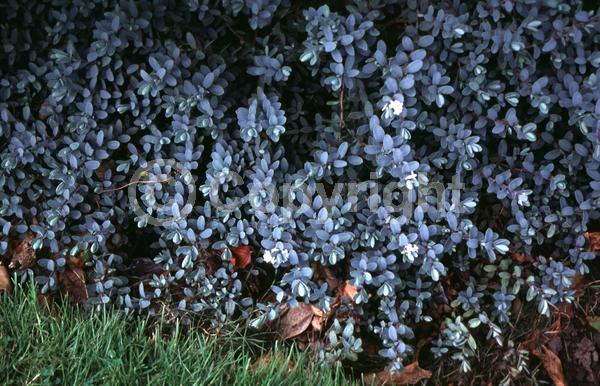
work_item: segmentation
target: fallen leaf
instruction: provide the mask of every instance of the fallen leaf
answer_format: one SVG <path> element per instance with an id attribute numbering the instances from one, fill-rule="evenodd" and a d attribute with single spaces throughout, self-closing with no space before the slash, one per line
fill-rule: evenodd
<path id="1" fill-rule="evenodd" d="M 327 282 L 329 287 L 333 290 L 339 287 L 339 283 L 340 281 L 335 275 L 329 267 L 325 266 L 323 266 L 323 271 L 325 276 L 326 282 Z"/>
<path id="2" fill-rule="evenodd" d="M 350 281 L 345 281 L 340 284 L 336 293 L 335 299 L 331 306 L 331 310 L 330 314 L 334 314 L 342 302 L 342 299 L 353 300 L 354 296 L 360 291 L 356 286 L 352 285 Z"/>
<path id="3" fill-rule="evenodd" d="M 111 159 L 108 160 L 100 163 L 100 165 L 94 172 L 94 173 L 99 180 L 104 180 L 104 177 L 107 170 L 112 169 L 115 165 L 115 161 Z"/>
<path id="4" fill-rule="evenodd" d="M 520 264 L 530 263 L 534 263 L 535 259 L 531 256 L 518 252 L 514 252 L 510 254 L 513 260 Z"/>
<path id="5" fill-rule="evenodd" d="M 323 280 L 327 283 L 329 290 L 336 290 L 339 286 L 341 282 L 332 271 L 331 267 L 324 266 L 320 264 L 314 263 L 312 266 L 313 271 L 315 280 L 320 281 L 318 280 Z"/>
<path id="6" fill-rule="evenodd" d="M 515 298 L 515 300 L 514 300 L 511 308 L 511 312 L 516 315 L 517 315 L 522 311 L 524 304 L 524 302 L 519 298 Z"/>
<path id="7" fill-rule="evenodd" d="M 72 304 L 77 304 L 84 303 L 88 298 L 88 294 L 85 282 L 84 270 L 80 268 L 68 268 L 59 274 L 59 281 L 62 291 L 64 291 Z"/>
<path id="8" fill-rule="evenodd" d="M 569 302 L 560 302 L 555 304 L 556 308 L 553 308 L 552 313 L 558 317 L 565 317 L 569 319 L 572 319 L 574 315 L 573 304 Z"/>
<path id="9" fill-rule="evenodd" d="M 371 382 L 377 385 L 412 385 L 426 379 L 429 379 L 432 375 L 431 371 L 420 368 L 419 363 L 416 361 L 404 367 L 403 371 L 391 373 L 385 370 L 372 374 L 367 375 L 367 382 Z"/>
<path id="10" fill-rule="evenodd" d="M 33 233 L 27 233 L 24 239 L 18 240 L 14 248 L 12 257 L 8 268 L 15 269 L 24 269 L 29 268 L 35 265 L 36 258 L 36 254 L 31 244 L 31 242 L 35 237 Z"/>
<path id="11" fill-rule="evenodd" d="M 584 276 L 579 272 L 577 272 L 574 277 L 572 281 L 571 289 L 575 291 L 575 297 L 581 297 L 583 294 L 586 288 L 587 281 Z"/>
<path id="12" fill-rule="evenodd" d="M 248 245 L 244 245 L 233 248 L 232 251 L 233 256 L 231 261 L 233 265 L 236 270 L 245 268 L 250 265 L 251 261 L 252 250 Z"/>
<path id="13" fill-rule="evenodd" d="M 586 232 L 585 235 L 587 238 L 589 242 L 591 251 L 600 251 L 600 232 Z"/>
<path id="14" fill-rule="evenodd" d="M 535 347 L 532 349 L 532 353 L 539 358 L 551 379 L 556 386 L 566 386 L 567 384 L 564 375 L 561 362 L 559 357 L 551 350 L 547 346 L 543 346 L 541 351 Z"/>
<path id="15" fill-rule="evenodd" d="M 359 292 L 359 289 L 355 286 L 350 283 L 350 281 L 346 281 L 342 284 L 340 294 L 344 297 L 349 297 L 347 298 L 353 299 L 355 295 Z"/>
<path id="16" fill-rule="evenodd" d="M 67 259 L 67 265 L 72 268 L 83 268 L 83 267 L 85 263 L 80 257 L 74 256 L 69 256 Z"/>
<path id="17" fill-rule="evenodd" d="M 327 321 L 328 317 L 322 310 L 317 307 L 311 305 L 311 307 L 314 317 L 313 317 L 311 322 L 311 326 L 313 330 L 318 332 L 322 330 L 323 328 L 324 323 Z"/>
<path id="18" fill-rule="evenodd" d="M 54 304 L 54 298 L 52 295 L 48 294 L 37 294 L 37 304 L 40 306 L 49 307 L 49 308 L 53 306 Z"/>
<path id="19" fill-rule="evenodd" d="M 6 291 L 10 293 L 12 290 L 12 285 L 9 274 L 7 269 L 4 265 L 0 264 L 0 292 L 2 292 Z"/>
<path id="20" fill-rule="evenodd" d="M 200 252 L 199 260 L 205 265 L 206 273 L 209 276 L 213 275 L 221 266 L 222 262 L 221 258 L 222 250 L 210 250 L 202 249 Z"/>
<path id="21" fill-rule="evenodd" d="M 325 321 L 325 318 L 315 316 L 312 320 L 310 325 L 314 331 L 319 332 L 323 330 L 323 326 Z"/>
<path id="22" fill-rule="evenodd" d="M 315 316 L 323 317 L 325 316 L 325 312 L 319 308 L 313 305 L 310 305 L 311 309 L 311 310 Z"/>
<path id="23" fill-rule="evenodd" d="M 551 325 L 546 328 L 546 331 L 544 331 L 542 341 L 539 341 L 540 337 L 538 336 L 533 340 L 532 340 L 530 344 L 537 344 L 541 342 L 541 344 L 545 344 L 551 337 L 561 333 L 562 327 L 561 317 L 555 317 Z M 539 335 L 536 329 L 536 333 L 534 335 Z M 535 349 L 535 345 L 532 349 L 533 350 Z"/>
<path id="24" fill-rule="evenodd" d="M 286 373 L 289 374 L 294 370 L 295 364 L 292 360 L 286 360 L 286 358 L 279 355 L 275 356 L 271 353 L 266 353 L 258 358 L 253 363 L 248 370 L 250 374 L 251 373 L 255 373 L 261 370 L 269 370 L 273 368 L 273 364 L 275 364 L 277 368 L 286 367 Z"/>
<path id="25" fill-rule="evenodd" d="M 299 335 L 306 331 L 310 325 L 314 315 L 313 306 L 301 302 L 296 308 L 287 308 L 283 313 L 281 317 L 279 327 L 281 335 L 286 339 L 290 339 Z"/>

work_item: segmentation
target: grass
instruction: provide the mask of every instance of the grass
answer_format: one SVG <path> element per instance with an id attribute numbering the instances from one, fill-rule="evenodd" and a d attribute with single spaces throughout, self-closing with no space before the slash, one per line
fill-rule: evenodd
<path id="1" fill-rule="evenodd" d="M 311 363 L 305 355 L 292 348 L 276 347 L 256 360 L 251 354 L 249 344 L 241 334 L 229 334 L 225 337 L 211 337 L 193 329 L 184 335 L 178 326 L 167 333 L 165 326 L 151 324 L 142 318 L 128 320 L 116 312 L 105 311 L 92 313 L 84 312 L 68 305 L 51 308 L 37 304 L 35 292 L 31 290 L 17 290 L 14 295 L 0 294 L 0 384 L 13 385 L 52 385 L 56 384 L 79 385 L 133 385 L 137 384 L 170 385 L 335 385 L 349 384 L 339 369 L 334 370 Z"/>

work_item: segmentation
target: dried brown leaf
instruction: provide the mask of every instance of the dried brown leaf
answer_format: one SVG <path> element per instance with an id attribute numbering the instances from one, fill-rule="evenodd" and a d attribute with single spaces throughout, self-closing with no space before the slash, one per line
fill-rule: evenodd
<path id="1" fill-rule="evenodd" d="M 286 373 L 289 374 L 294 370 L 295 364 L 292 360 L 287 361 L 285 357 L 279 356 L 275 356 L 271 353 L 267 353 L 257 358 L 249 368 L 249 373 L 255 373 L 261 370 L 269 370 L 275 364 L 278 368 L 285 367 L 286 369 Z"/>
<path id="2" fill-rule="evenodd" d="M 520 264 L 533 263 L 535 262 L 535 259 L 531 256 L 518 252 L 512 252 L 511 255 L 512 259 L 516 262 Z"/>
<path id="3" fill-rule="evenodd" d="M 221 266 L 222 262 L 221 258 L 222 250 L 204 250 L 203 248 L 200 252 L 199 260 L 205 265 L 206 273 L 209 276 L 214 274 Z"/>
<path id="4" fill-rule="evenodd" d="M 290 339 L 299 335 L 306 331 L 311 324 L 314 315 L 313 306 L 301 303 L 296 308 L 287 308 L 283 313 L 281 317 L 279 327 L 281 335 L 286 339 Z"/>
<path id="5" fill-rule="evenodd" d="M 574 315 L 574 311 L 573 304 L 569 302 L 560 302 L 555 304 L 556 308 L 553 308 L 552 313 L 556 316 L 560 318 L 561 317 L 565 317 L 569 319 L 572 319 Z"/>
<path id="6" fill-rule="evenodd" d="M 327 284 L 329 289 L 334 291 L 340 286 L 341 280 L 338 279 L 330 267 L 324 266 L 320 264 L 314 263 L 312 267 L 314 273 L 314 277 L 316 281 L 324 280 Z"/>
<path id="7" fill-rule="evenodd" d="M 49 308 L 53 306 L 54 304 L 54 298 L 52 295 L 48 294 L 37 294 L 37 304 L 40 306 L 49 307 Z"/>
<path id="8" fill-rule="evenodd" d="M 85 263 L 80 257 L 74 256 L 69 256 L 67 259 L 67 265 L 72 268 L 83 268 L 83 267 Z"/>
<path id="9" fill-rule="evenodd" d="M 567 384 L 564 375 L 560 358 L 551 350 L 547 346 L 542 346 L 542 351 L 534 347 L 531 353 L 539 358 L 551 379 L 556 386 L 566 386 Z"/>
<path id="10" fill-rule="evenodd" d="M 244 269 L 251 264 L 251 260 L 252 250 L 248 245 L 244 245 L 233 248 L 232 251 L 233 256 L 231 261 L 233 265 L 235 270 Z"/>
<path id="11" fill-rule="evenodd" d="M 419 363 L 416 361 L 406 366 L 405 366 L 403 371 L 391 373 L 385 370 L 372 374 L 367 375 L 367 381 L 372 382 L 377 385 L 412 385 L 426 379 L 429 379 L 432 375 L 431 371 L 420 368 Z"/>
<path id="12" fill-rule="evenodd" d="M 72 304 L 80 304 L 88 300 L 88 294 L 85 282 L 85 277 L 83 269 L 79 268 L 68 268 L 59 274 L 59 283 L 62 291 L 66 293 L 69 300 Z"/>
<path id="13" fill-rule="evenodd" d="M 352 285 L 350 281 L 343 281 L 338 287 L 336 294 L 335 300 L 331 306 L 331 310 L 330 314 L 334 314 L 342 302 L 342 299 L 349 300 L 353 300 L 354 296 L 360 291 L 356 286 Z"/>
<path id="14" fill-rule="evenodd" d="M 353 299 L 355 295 L 359 292 L 358 288 L 350 283 L 350 281 L 345 281 L 342 285 L 340 291 L 341 296 L 346 297 Z"/>
<path id="15" fill-rule="evenodd" d="M 29 268 L 35 265 L 36 258 L 36 254 L 31 244 L 31 242 L 35 237 L 33 233 L 27 233 L 24 239 L 18 240 L 14 248 L 10 263 L 8 268 L 15 269 L 22 269 Z"/>
<path id="16" fill-rule="evenodd" d="M 586 236 L 589 242 L 591 252 L 592 251 L 600 251 L 600 232 L 586 232 L 585 236 Z"/>
<path id="17" fill-rule="evenodd" d="M 315 316 L 323 317 L 325 316 L 325 312 L 319 308 L 313 305 L 310 305 L 311 310 Z"/>
<path id="18" fill-rule="evenodd" d="M 311 326 L 314 331 L 319 332 L 323 330 L 323 326 L 326 320 L 326 318 L 322 317 L 314 316 L 316 317 L 313 317 L 311 322 Z"/>
<path id="19" fill-rule="evenodd" d="M 574 277 L 572 281 L 572 285 L 571 288 L 576 291 L 575 292 L 575 297 L 579 297 L 582 296 L 586 288 L 586 286 L 588 282 L 584 276 L 579 272 L 577 272 Z"/>
<path id="20" fill-rule="evenodd" d="M 94 172 L 94 173 L 99 180 L 104 180 L 104 177 L 107 170 L 114 168 L 115 164 L 115 160 L 110 159 L 100 163 L 100 165 Z"/>
<path id="21" fill-rule="evenodd" d="M 12 285 L 8 271 L 6 267 L 0 263 L 0 293 L 6 291 L 10 293 L 12 290 Z"/>
<path id="22" fill-rule="evenodd" d="M 311 308 L 314 315 L 311 322 L 311 326 L 313 330 L 318 332 L 322 330 L 323 326 L 326 322 L 329 316 L 329 315 L 325 314 L 322 310 L 317 307 L 311 305 Z"/>

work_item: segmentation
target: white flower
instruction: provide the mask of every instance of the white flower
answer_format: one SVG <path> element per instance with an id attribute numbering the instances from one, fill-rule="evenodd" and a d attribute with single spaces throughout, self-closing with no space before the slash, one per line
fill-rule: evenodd
<path id="1" fill-rule="evenodd" d="M 272 264 L 275 262 L 274 258 L 272 255 L 271 250 L 268 250 L 264 252 L 263 259 L 264 262 Z"/>
<path id="2" fill-rule="evenodd" d="M 391 110 L 394 116 L 399 116 L 403 111 L 404 107 L 402 102 L 398 100 L 390 100 L 392 101 L 388 102 L 384 108 L 384 110 Z"/>
<path id="3" fill-rule="evenodd" d="M 418 251 L 418 246 L 414 244 L 408 244 L 404 247 L 403 252 L 404 253 L 417 253 Z"/>
<path id="4" fill-rule="evenodd" d="M 275 248 L 265 251 L 263 255 L 263 261 L 272 265 L 277 268 L 282 264 L 289 260 L 289 251 L 284 248 L 279 248 L 275 247 Z"/>
<path id="5" fill-rule="evenodd" d="M 418 252 L 418 245 L 408 243 L 403 249 L 402 251 L 403 257 L 404 255 L 403 261 L 412 263 L 417 256 Z"/>

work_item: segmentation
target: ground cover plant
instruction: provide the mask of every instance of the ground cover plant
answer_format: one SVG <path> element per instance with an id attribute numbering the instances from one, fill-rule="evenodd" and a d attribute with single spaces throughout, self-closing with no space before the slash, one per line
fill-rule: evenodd
<path id="1" fill-rule="evenodd" d="M 510 347 L 509 330 L 524 302 L 548 319 L 564 305 L 573 302 L 598 250 L 600 184 L 600 19 L 597 3 L 578 1 L 413 1 L 389 0 L 320 2 L 279 0 L 97 1 L 39 1 L 0 3 L 0 232 L 0 284 L 7 290 L 15 282 L 36 281 L 40 296 L 51 302 L 59 294 L 87 308 L 115 307 L 125 314 L 167 315 L 188 324 L 200 315 L 213 330 L 235 319 L 256 330 L 273 330 L 311 350 L 318 360 L 368 371 L 415 371 L 422 379 L 431 375 L 417 365 L 420 355 L 454 361 L 462 373 L 469 373 L 481 347 Z M 500 376 L 508 383 L 524 366 Z"/>

